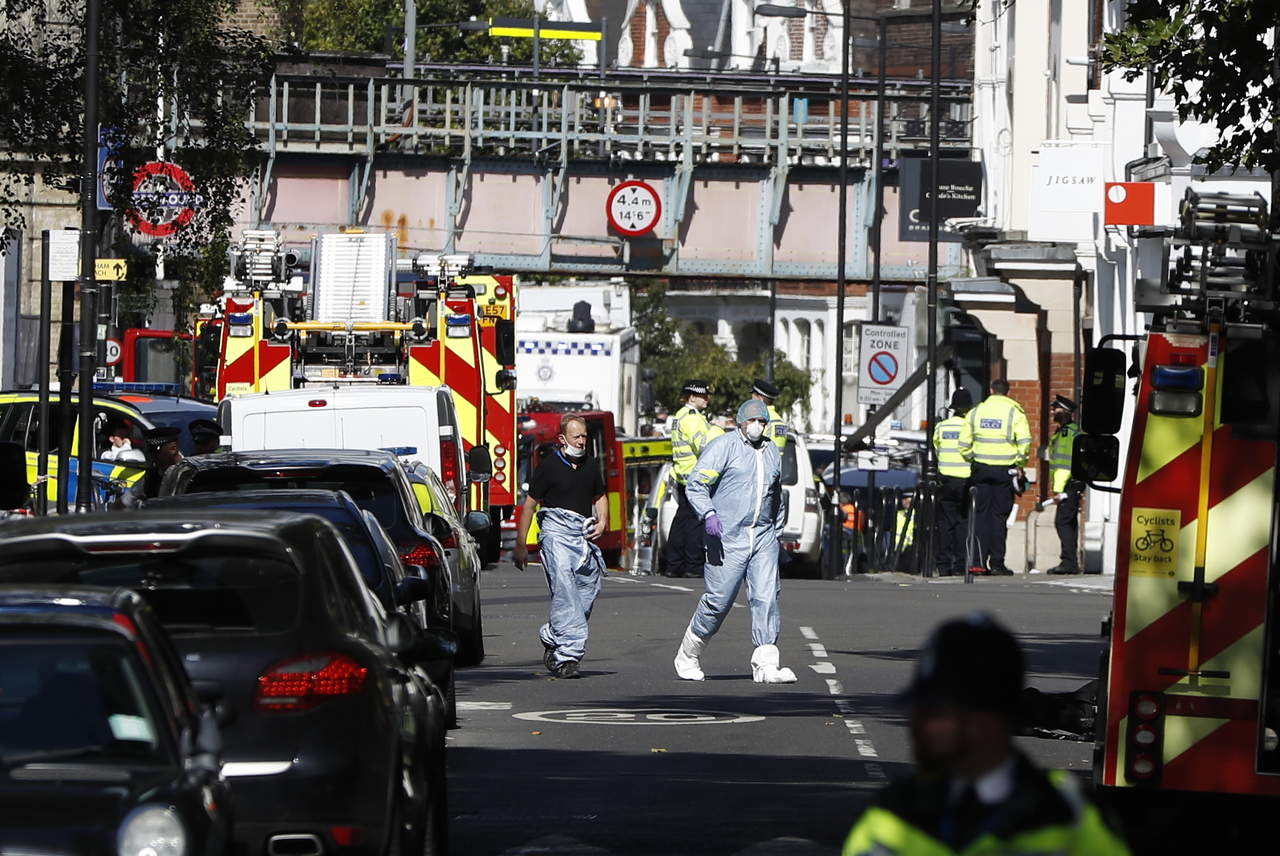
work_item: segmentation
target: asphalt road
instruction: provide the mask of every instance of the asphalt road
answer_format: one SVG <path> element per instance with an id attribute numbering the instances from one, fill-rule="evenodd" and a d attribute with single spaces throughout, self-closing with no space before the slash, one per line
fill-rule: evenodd
<path id="1" fill-rule="evenodd" d="M 482 666 L 459 673 L 460 728 L 450 734 L 449 765 L 453 850 L 454 854 L 715 854 L 835 854 L 868 795 L 911 762 L 904 717 L 892 697 L 909 679 L 917 649 L 931 628 L 945 618 L 985 608 L 1017 633 L 1027 653 L 1030 685 L 1051 693 L 1075 688 L 1094 677 L 1100 646 L 1099 623 L 1110 607 L 1108 579 L 1016 576 L 967 584 L 949 578 L 927 581 L 904 575 L 871 575 L 844 582 L 785 580 L 782 602 L 781 660 L 800 676 L 794 685 L 756 685 L 750 680 L 750 619 L 743 596 L 703 658 L 706 682 L 679 681 L 671 661 L 701 589 L 701 581 L 609 574 L 591 620 L 591 635 L 581 680 L 556 680 L 546 673 L 536 632 L 547 613 L 546 581 L 537 565 L 522 574 L 505 563 L 483 575 L 487 659 Z M 1018 738 L 1024 749 L 1045 766 L 1088 772 L 1092 743 L 1064 740 Z"/>

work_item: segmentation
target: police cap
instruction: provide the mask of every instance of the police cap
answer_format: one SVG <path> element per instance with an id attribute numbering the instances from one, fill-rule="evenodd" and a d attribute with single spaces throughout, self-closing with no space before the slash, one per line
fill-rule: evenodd
<path id="1" fill-rule="evenodd" d="M 1010 633 L 987 614 L 980 613 L 965 618 L 949 620 L 935 630 L 920 653 L 912 682 L 900 696 L 901 700 L 913 706 L 925 706 L 947 704 L 966 709 L 1000 712 L 1016 716 L 1019 710 L 1024 680 L 1024 659 L 1018 643 Z"/>
<path id="2" fill-rule="evenodd" d="M 972 397 L 967 389 L 962 387 L 953 391 L 950 404 L 951 411 L 960 412 L 967 411 L 973 407 L 973 402 Z"/>
<path id="3" fill-rule="evenodd" d="M 704 396 L 709 395 L 709 384 L 706 380 L 698 379 L 691 379 L 686 380 L 682 388 L 682 394 L 687 395 L 699 395 Z"/>
<path id="4" fill-rule="evenodd" d="M 1074 413 L 1077 408 L 1076 402 L 1060 394 L 1056 394 L 1052 403 L 1052 407 L 1063 409 L 1070 413 Z"/>
<path id="5" fill-rule="evenodd" d="M 188 431 L 193 438 L 202 437 L 221 437 L 222 433 L 221 426 L 213 420 L 200 418 L 193 420 L 187 426 Z"/>
<path id="6" fill-rule="evenodd" d="M 145 433 L 145 438 L 149 446 L 154 448 L 158 448 L 170 442 L 177 442 L 181 432 L 179 428 L 168 426 L 161 426 L 149 429 Z"/>
<path id="7" fill-rule="evenodd" d="M 752 392 L 770 399 L 774 399 L 778 397 L 778 389 L 775 385 L 764 379 L 755 379 L 753 382 Z"/>

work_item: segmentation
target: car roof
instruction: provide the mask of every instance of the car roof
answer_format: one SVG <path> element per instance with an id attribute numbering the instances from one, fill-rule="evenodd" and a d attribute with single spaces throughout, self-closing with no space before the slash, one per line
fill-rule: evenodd
<path id="1" fill-rule="evenodd" d="M 152 411 L 181 412 L 189 412 L 194 416 L 217 413 L 217 404 L 186 396 L 167 396 L 148 393 L 122 392 L 105 396 L 112 400 L 125 403 L 138 409 L 144 413 Z"/>
<path id="2" fill-rule="evenodd" d="M 130 612 L 137 608 L 142 601 L 137 594 L 126 588 L 77 585 L 63 585 L 32 583 L 0 584 L 0 607 L 20 606 L 38 608 L 46 608 L 51 612 L 69 614 L 77 611 L 100 614 L 104 610 Z"/>
<path id="3" fill-rule="evenodd" d="M 213 453 L 186 458 L 179 464 L 202 470 L 227 468 L 284 466 L 301 467 L 324 467 L 338 465 L 354 465 L 375 466 L 390 472 L 399 467 L 398 460 L 393 453 L 383 450 L 305 449 L 284 449 Z"/>
<path id="4" fill-rule="evenodd" d="M 95 394 L 91 397 L 94 403 L 104 405 L 113 405 L 140 415 L 143 411 L 134 404 L 126 400 L 122 400 L 112 395 L 100 394 Z M 0 402 L 9 397 L 39 400 L 39 389 L 11 389 L 0 391 Z M 50 401 L 55 403 L 61 393 L 56 389 L 50 389 Z M 77 391 L 71 391 L 70 396 L 71 402 L 78 402 L 79 396 Z"/>
<path id="5" fill-rule="evenodd" d="M 81 515 L 58 515 L 7 521 L 0 525 L 0 547 L 12 542 L 46 536 L 74 539 L 99 536 L 126 539 L 150 534 L 160 536 L 190 536 L 202 533 L 214 533 L 262 535 L 279 535 L 281 531 L 303 518 L 295 512 L 251 511 L 221 511 L 216 519 L 197 520 L 186 510 L 141 510 Z"/>
<path id="6" fill-rule="evenodd" d="M 226 399 L 238 403 L 247 403 L 254 402 L 267 403 L 273 400 L 313 399 L 322 395 L 362 399 L 433 396 L 442 390 L 450 390 L 447 385 L 431 386 L 427 385 L 354 384 L 325 386 L 321 384 L 310 384 L 296 389 L 279 390 L 266 393 L 248 393 L 230 396 Z"/>

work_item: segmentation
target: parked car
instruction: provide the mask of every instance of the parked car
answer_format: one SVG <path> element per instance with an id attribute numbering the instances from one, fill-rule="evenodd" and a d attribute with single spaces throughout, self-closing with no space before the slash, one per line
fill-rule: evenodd
<path id="1" fill-rule="evenodd" d="M 789 565 L 802 564 L 810 569 L 816 567 L 821 555 L 823 524 L 819 493 L 803 438 L 794 434 L 788 436 L 786 445 L 781 451 L 781 480 L 786 502 L 786 520 L 780 546 L 791 556 L 791 561 L 782 558 L 782 572 L 787 573 Z M 671 466 L 667 464 L 659 472 L 637 528 L 637 570 L 647 573 L 662 573 L 665 565 L 665 543 L 678 506 L 678 498 Z"/>
<path id="2" fill-rule="evenodd" d="M 335 526 L 350 550 L 365 583 L 378 598 L 387 613 L 402 611 L 411 616 L 420 627 L 429 627 L 442 622 L 441 611 L 448 612 L 449 591 L 441 589 L 447 578 L 436 573 L 425 578 L 408 573 L 393 545 L 373 514 L 358 507 L 346 491 L 307 489 L 263 489 L 234 492 L 203 492 L 157 498 L 146 501 L 146 509 L 191 513 L 195 511 L 248 510 L 290 511 L 301 514 L 316 514 Z M 444 694 L 447 720 L 451 727 L 456 722 L 456 692 L 451 661 L 423 663 L 425 669 Z M 434 587 L 425 598 L 418 586 Z"/>
<path id="3" fill-rule="evenodd" d="M 37 585 L 0 585 L 0 806 L 0 852 L 18 854 L 89 853 L 219 856 L 229 851 L 232 821 L 228 788 L 221 774 L 221 740 L 212 710 L 200 702 L 177 653 L 142 597 L 126 588 Z"/>
<path id="4" fill-rule="evenodd" d="M 437 537 L 446 550 L 453 580 L 472 580 L 473 602 L 470 609 L 455 611 L 454 628 L 460 638 L 459 665 L 474 666 L 482 662 L 485 656 L 480 588 L 480 572 L 482 564 L 478 540 L 487 537 L 492 523 L 486 512 L 472 511 L 461 517 L 457 514 L 446 488 L 434 471 L 419 461 L 404 464 L 413 492 L 428 529 Z"/>
<path id="5" fill-rule="evenodd" d="M 216 519 L 197 520 L 177 511 L 145 511 L 14 522 L 0 526 L 0 582 L 127 586 L 144 596 L 173 640 L 194 683 L 220 695 L 227 710 L 223 773 L 229 779 L 237 810 L 234 839 L 246 853 L 323 853 L 361 841 L 365 853 L 385 854 L 395 841 L 404 853 L 445 853 L 447 830 L 443 700 L 414 664 L 452 656 L 457 642 L 448 631 L 424 632 L 399 613 L 388 616 L 362 581 L 351 553 L 335 528 L 321 517 L 287 512 L 219 512 Z"/>
<path id="6" fill-rule="evenodd" d="M 137 383 L 94 383 L 94 393 L 106 394 L 111 400 L 129 405 L 139 411 L 153 426 L 178 428 L 180 432 L 178 440 L 179 448 L 183 455 L 192 455 L 195 451 L 195 444 L 189 430 L 190 423 L 196 419 L 217 420 L 218 406 L 210 402 L 176 393 L 172 391 L 166 393 L 163 388 L 170 387 L 176 389 L 178 385 Z"/>

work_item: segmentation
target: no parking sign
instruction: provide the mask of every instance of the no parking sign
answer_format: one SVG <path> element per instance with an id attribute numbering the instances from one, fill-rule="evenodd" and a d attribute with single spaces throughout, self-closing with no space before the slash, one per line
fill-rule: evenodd
<path id="1" fill-rule="evenodd" d="M 861 328 L 858 403 L 862 405 L 883 405 L 902 384 L 907 370 L 910 329 L 902 326 L 862 324 Z"/>

